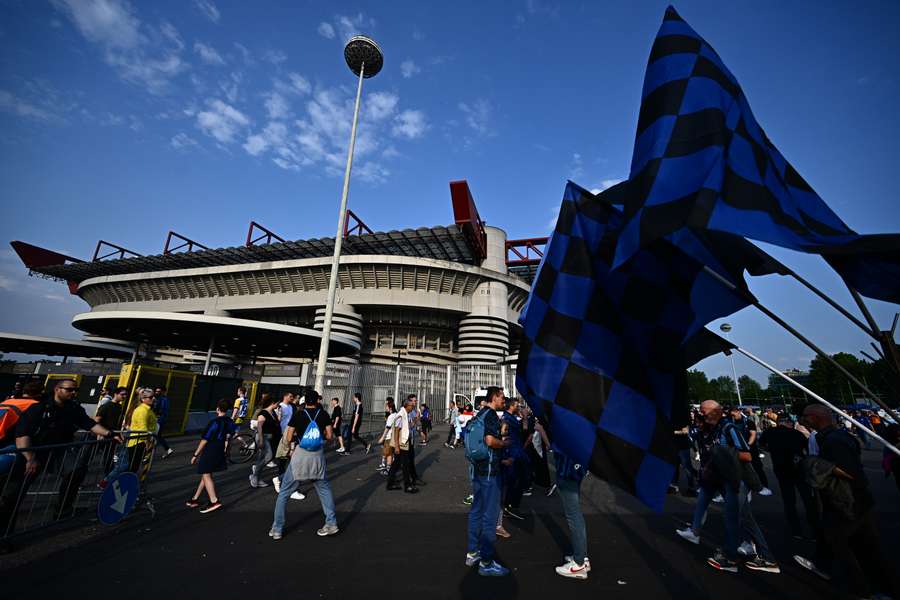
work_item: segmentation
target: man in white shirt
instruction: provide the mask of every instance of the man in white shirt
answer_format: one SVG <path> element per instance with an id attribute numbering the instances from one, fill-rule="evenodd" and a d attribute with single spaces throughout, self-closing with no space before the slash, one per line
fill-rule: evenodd
<path id="1" fill-rule="evenodd" d="M 415 486 L 411 473 L 409 462 L 409 454 L 412 443 L 409 422 L 409 413 L 416 404 L 415 396 L 406 399 L 397 413 L 391 426 L 392 444 L 394 451 L 394 458 L 387 479 L 387 490 L 397 490 L 402 489 L 396 483 L 396 474 L 398 467 L 402 470 L 404 483 L 403 490 L 407 493 L 413 494 L 419 491 Z"/>

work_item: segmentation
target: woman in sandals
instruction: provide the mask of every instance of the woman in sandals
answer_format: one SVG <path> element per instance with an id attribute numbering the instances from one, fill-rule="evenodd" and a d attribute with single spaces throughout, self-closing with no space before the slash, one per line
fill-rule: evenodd
<path id="1" fill-rule="evenodd" d="M 200 508 L 200 512 L 205 514 L 216 510 L 222 507 L 217 495 L 212 475 L 213 473 L 223 471 L 227 468 L 227 446 L 232 435 L 238 430 L 234 422 L 227 414 L 232 409 L 232 403 L 226 399 L 220 399 L 217 404 L 217 417 L 208 423 L 190 463 L 197 464 L 201 478 L 194 496 L 185 503 L 190 508 L 198 507 L 201 494 L 205 488 L 210 502 Z"/>

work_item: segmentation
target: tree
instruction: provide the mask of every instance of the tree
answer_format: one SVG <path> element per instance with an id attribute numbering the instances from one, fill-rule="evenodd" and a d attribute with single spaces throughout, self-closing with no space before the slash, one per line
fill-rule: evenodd
<path id="1" fill-rule="evenodd" d="M 710 390 L 712 398 L 722 404 L 737 404 L 736 390 L 733 378 L 724 375 L 710 380 Z"/>
<path id="2" fill-rule="evenodd" d="M 753 404 L 762 404 L 763 399 L 764 399 L 762 387 L 757 381 L 746 375 L 741 375 L 738 380 L 742 399 L 745 402 Z"/>
<path id="3" fill-rule="evenodd" d="M 834 404 L 846 405 L 855 402 L 855 397 L 864 394 L 854 384 L 829 361 L 818 355 L 810 362 L 809 377 L 809 388 L 816 393 Z M 851 354 L 843 353 L 837 353 L 831 357 L 852 375 L 861 380 L 865 378 L 868 363 L 862 361 Z"/>
<path id="4" fill-rule="evenodd" d="M 687 373 L 688 398 L 691 403 L 697 404 L 713 397 L 711 391 L 709 382 L 705 373 L 699 370 L 689 370 Z"/>

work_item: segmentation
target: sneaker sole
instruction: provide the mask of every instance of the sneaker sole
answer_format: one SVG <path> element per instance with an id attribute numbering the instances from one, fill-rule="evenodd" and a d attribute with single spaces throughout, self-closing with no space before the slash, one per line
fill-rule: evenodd
<path id="1" fill-rule="evenodd" d="M 487 577 L 496 577 L 507 576 L 510 572 L 490 572 L 479 569 L 479 575 Z"/>
<path id="2" fill-rule="evenodd" d="M 737 566 L 731 567 L 724 567 L 718 563 L 715 562 L 708 559 L 707 563 L 712 567 L 717 570 L 734 573 L 738 572 Z"/>
<path id="3" fill-rule="evenodd" d="M 588 578 L 587 573 L 576 573 L 578 574 L 570 573 L 563 573 L 556 571 L 557 574 L 563 577 L 568 578 L 578 579 L 585 580 Z"/>
<path id="4" fill-rule="evenodd" d="M 745 568 L 755 571 L 767 572 L 777 574 L 781 573 L 780 567 L 763 567 L 753 566 L 749 563 L 745 563 Z"/>
<path id="5" fill-rule="evenodd" d="M 207 514 L 215 511 L 223 507 L 221 504 L 219 504 L 204 510 L 202 510 L 198 511 L 202 514 Z"/>
<path id="6" fill-rule="evenodd" d="M 699 538 L 695 539 L 689 538 L 683 535 L 676 531 L 676 534 L 683 540 L 690 543 L 695 545 L 699 545 L 701 543 L 700 542 Z"/>
<path id="7" fill-rule="evenodd" d="M 480 562 L 480 555 L 479 557 L 472 559 L 466 558 L 465 563 L 466 567 L 471 567 L 475 565 Z"/>
<path id="8" fill-rule="evenodd" d="M 341 530 L 338 530 L 340 529 L 328 532 L 321 532 L 317 531 L 317 535 L 320 537 L 326 537 L 330 536 L 335 535 Z"/>

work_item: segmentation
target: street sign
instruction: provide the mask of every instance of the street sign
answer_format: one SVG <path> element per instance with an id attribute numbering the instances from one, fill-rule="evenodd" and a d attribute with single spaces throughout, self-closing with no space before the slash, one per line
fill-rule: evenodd
<path id="1" fill-rule="evenodd" d="M 126 472 L 121 474 L 109 483 L 100 498 L 98 505 L 98 517 L 101 523 L 108 525 L 112 525 L 118 522 L 132 511 L 136 503 L 139 493 L 139 483 L 138 478 L 134 473 Z"/>

